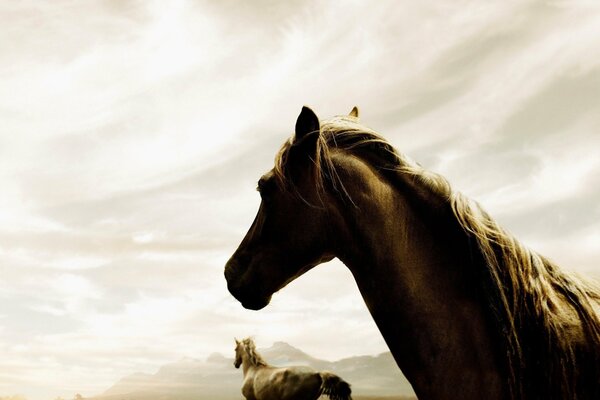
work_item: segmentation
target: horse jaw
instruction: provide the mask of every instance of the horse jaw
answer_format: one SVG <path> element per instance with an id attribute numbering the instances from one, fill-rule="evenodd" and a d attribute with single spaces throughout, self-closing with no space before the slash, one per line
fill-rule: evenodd
<path id="1" fill-rule="evenodd" d="M 244 308 L 251 310 L 257 311 L 262 309 L 266 307 L 271 301 L 272 295 L 267 296 L 263 297 L 259 297 L 254 295 L 252 296 L 247 295 L 245 291 L 240 290 L 237 286 L 234 286 L 228 283 L 228 289 L 232 296 L 241 303 Z"/>
<path id="2" fill-rule="evenodd" d="M 231 272 L 234 269 L 229 262 L 225 270 L 225 276 L 227 283 L 227 288 L 233 297 L 241 303 L 244 308 L 257 311 L 263 309 L 271 302 L 272 294 L 263 296 L 259 296 L 255 293 L 252 292 L 251 288 L 244 287 L 238 279 L 236 279 L 235 274 Z"/>
<path id="3" fill-rule="evenodd" d="M 267 297 L 269 298 L 263 299 L 253 299 L 249 301 L 247 300 L 242 300 L 238 299 L 244 308 L 251 310 L 256 311 L 260 310 L 264 308 L 269 304 L 271 300 L 271 296 Z"/>

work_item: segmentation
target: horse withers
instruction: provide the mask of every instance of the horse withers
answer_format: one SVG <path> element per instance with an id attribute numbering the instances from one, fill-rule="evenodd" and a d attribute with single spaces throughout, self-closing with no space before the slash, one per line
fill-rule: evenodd
<path id="1" fill-rule="evenodd" d="M 335 374 L 323 371 L 317 372 L 310 368 L 305 366 L 277 367 L 268 365 L 256 350 L 254 342 L 250 337 L 241 341 L 235 340 L 236 345 L 234 366 L 238 368 L 242 367 L 244 379 L 242 389 L 242 393 L 247 400 L 316 400 L 322 395 L 328 395 L 331 400 L 351 400 L 351 392 L 350 385 Z"/>

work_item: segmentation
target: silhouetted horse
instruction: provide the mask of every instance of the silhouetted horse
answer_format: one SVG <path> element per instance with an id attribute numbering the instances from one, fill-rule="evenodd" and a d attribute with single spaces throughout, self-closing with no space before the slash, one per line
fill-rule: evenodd
<path id="1" fill-rule="evenodd" d="M 313 111 L 304 106 L 296 123 L 295 135 L 283 145 L 276 157 L 274 168 L 259 179 L 258 186 L 262 200 L 257 216 L 245 238 L 227 264 L 225 274 L 230 292 L 247 308 L 259 310 L 268 304 L 273 293 L 318 264 L 338 257 L 352 272 L 366 304 L 400 367 L 421 399 L 600 399 L 600 323 L 598 312 L 600 292 L 596 287 L 561 270 L 555 264 L 527 248 L 502 228 L 479 205 L 452 189 L 443 177 L 425 170 L 395 149 L 379 135 L 359 123 L 357 108 L 348 115 L 321 122 Z"/>
<path id="2" fill-rule="evenodd" d="M 283 367 L 269 366 L 256 351 L 255 345 L 251 338 L 247 338 L 241 341 L 235 340 L 236 344 L 234 366 L 238 368 L 242 366 L 244 378 L 242 389 L 242 394 L 249 400 L 316 400 L 323 394 L 328 395 L 331 400 L 351 400 L 351 392 L 350 385 L 339 377 L 329 372 L 317 372 L 308 367 L 299 366 Z"/>

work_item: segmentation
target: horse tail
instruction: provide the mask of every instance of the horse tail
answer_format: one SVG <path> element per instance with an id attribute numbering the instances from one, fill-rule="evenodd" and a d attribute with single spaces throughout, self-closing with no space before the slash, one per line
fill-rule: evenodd
<path id="1" fill-rule="evenodd" d="M 332 373 L 328 372 L 319 372 L 322 382 L 320 392 L 321 390 L 321 394 L 327 395 L 331 400 L 352 400 L 350 384 L 343 380 L 338 376 Z"/>

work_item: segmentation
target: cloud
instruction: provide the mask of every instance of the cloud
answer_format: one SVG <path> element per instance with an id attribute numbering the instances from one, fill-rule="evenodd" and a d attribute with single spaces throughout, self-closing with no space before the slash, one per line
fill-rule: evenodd
<path id="1" fill-rule="evenodd" d="M 597 97 L 600 69 L 597 58 L 600 11 L 589 2 L 565 2 L 439 3 L 351 2 L 342 7 L 323 1 L 287 2 L 175 2 L 167 8 L 160 2 L 112 1 L 89 3 L 57 2 L 5 2 L 0 7 L 5 35 L 0 38 L 0 267 L 0 350 L 4 356 L 0 377 L 1 393 L 24 393 L 33 400 L 100 392 L 129 372 L 154 372 L 158 366 L 184 356 L 203 357 L 215 351 L 230 352 L 232 336 L 256 335 L 262 344 L 284 340 L 320 357 L 334 359 L 359 353 L 376 353 L 386 348 L 357 290 L 351 274 L 338 262 L 319 266 L 274 296 L 272 305 L 259 313 L 244 310 L 227 292 L 221 270 L 253 220 L 260 199 L 254 190 L 258 177 L 272 166 L 273 155 L 291 132 L 300 106 L 308 103 L 323 117 L 347 112 L 355 105 L 361 106 L 362 120 L 386 136 L 399 150 L 450 179 L 454 187 L 481 201 L 506 227 L 544 254 L 580 272 L 598 274 L 600 256 L 598 215 L 598 134 Z"/>

